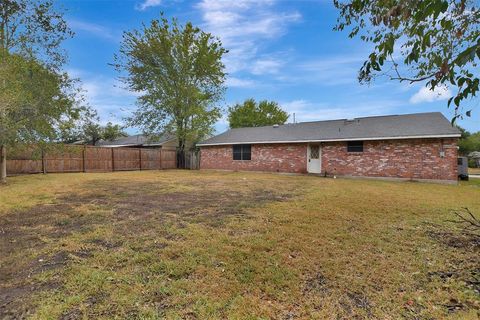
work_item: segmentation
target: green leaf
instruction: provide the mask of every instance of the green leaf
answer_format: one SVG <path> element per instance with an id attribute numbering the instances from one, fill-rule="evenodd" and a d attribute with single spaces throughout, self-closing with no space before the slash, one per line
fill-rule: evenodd
<path id="1" fill-rule="evenodd" d="M 430 34 L 428 33 L 426 34 L 425 34 L 423 42 L 425 47 L 430 47 L 431 44 L 430 39 Z"/>
<path id="2" fill-rule="evenodd" d="M 393 56 L 397 62 L 398 69 L 382 70 L 393 78 L 410 79 L 425 83 L 435 79 L 439 85 L 448 82 L 453 86 L 457 85 L 462 88 L 462 93 L 449 100 L 448 107 L 454 102 L 457 110 L 464 100 L 474 97 L 479 89 L 474 80 L 479 78 L 480 50 L 480 10 L 474 1 L 428 0 L 421 1 L 377 0 L 346 0 L 337 2 L 341 9 L 339 19 L 343 27 L 352 27 L 364 39 L 370 39 L 374 45 L 368 60 L 369 64 L 364 64 L 358 77 L 361 82 L 372 78 L 381 72 L 388 56 Z M 402 45 L 399 49 L 395 45 L 398 38 Z M 401 71 L 398 78 L 396 71 Z M 467 3 L 468 8 L 462 8 Z M 370 25 L 364 21 L 371 21 Z"/>
<path id="3" fill-rule="evenodd" d="M 452 101 L 454 97 L 450 97 L 448 100 L 448 106 L 450 106 Z"/>
<path id="4" fill-rule="evenodd" d="M 461 98 L 460 96 L 456 96 L 454 99 L 454 103 L 458 108 L 460 105 Z"/>

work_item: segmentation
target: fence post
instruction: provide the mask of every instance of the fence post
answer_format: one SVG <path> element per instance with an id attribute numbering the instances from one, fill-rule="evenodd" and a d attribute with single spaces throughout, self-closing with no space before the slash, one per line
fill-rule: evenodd
<path id="1" fill-rule="evenodd" d="M 5 145 L 1 145 L 0 148 L 0 183 L 5 184 L 7 181 L 7 150 Z"/>
<path id="2" fill-rule="evenodd" d="M 41 153 L 42 169 L 42 173 L 45 174 L 47 173 L 46 169 L 46 165 L 45 152 L 43 148 L 42 147 Z"/>
<path id="3" fill-rule="evenodd" d="M 200 166 L 201 162 L 201 153 L 200 149 L 197 153 L 197 162 L 198 168 L 196 169 L 200 170 L 201 168 Z"/>
<path id="4" fill-rule="evenodd" d="M 142 168 L 142 157 L 141 153 L 142 149 L 139 148 L 139 169 L 141 172 Z"/>
<path id="5" fill-rule="evenodd" d="M 162 149 L 159 149 L 159 154 L 160 154 L 159 158 L 160 164 L 160 170 L 161 170 L 163 169 L 162 164 L 162 159 L 163 153 Z"/>
<path id="6" fill-rule="evenodd" d="M 114 149 L 112 146 L 111 151 L 111 156 L 112 168 L 112 172 L 116 171 L 115 170 L 114 154 Z"/>
<path id="7" fill-rule="evenodd" d="M 87 171 L 86 168 L 86 152 L 87 148 L 85 144 L 82 152 L 83 166 L 83 172 L 85 173 Z"/>

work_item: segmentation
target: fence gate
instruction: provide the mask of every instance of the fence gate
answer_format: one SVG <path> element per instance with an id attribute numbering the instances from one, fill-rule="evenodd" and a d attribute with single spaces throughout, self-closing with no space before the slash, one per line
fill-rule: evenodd
<path id="1" fill-rule="evenodd" d="M 177 154 L 177 167 L 183 169 L 187 169 L 196 170 L 200 169 L 200 155 L 199 151 L 193 150 L 195 151 L 178 151 Z"/>
<path id="2" fill-rule="evenodd" d="M 190 167 L 188 167 L 192 170 L 199 170 L 200 168 L 200 153 L 197 151 L 194 151 L 190 152 L 190 159 L 189 164 L 190 162 Z"/>

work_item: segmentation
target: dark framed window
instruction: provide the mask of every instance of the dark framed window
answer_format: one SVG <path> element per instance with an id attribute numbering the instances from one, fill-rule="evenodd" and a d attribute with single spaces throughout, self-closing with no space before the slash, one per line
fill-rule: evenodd
<path id="1" fill-rule="evenodd" d="M 363 141 L 350 141 L 348 142 L 347 143 L 347 152 L 363 152 Z"/>
<path id="2" fill-rule="evenodd" d="M 247 144 L 243 145 L 233 145 L 233 160 L 251 160 L 251 146 L 250 144 Z"/>

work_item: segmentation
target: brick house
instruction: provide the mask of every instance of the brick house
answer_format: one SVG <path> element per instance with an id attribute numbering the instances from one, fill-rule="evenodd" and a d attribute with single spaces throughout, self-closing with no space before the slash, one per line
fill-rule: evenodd
<path id="1" fill-rule="evenodd" d="M 441 113 L 420 113 L 415 114 L 384 116 L 310 122 L 260 127 L 232 129 L 198 144 L 201 151 L 200 169 L 209 169 L 259 171 L 294 173 L 313 173 L 328 176 L 351 176 L 385 178 L 408 180 L 430 180 L 454 183 L 457 179 L 457 143 L 460 133 Z"/>

